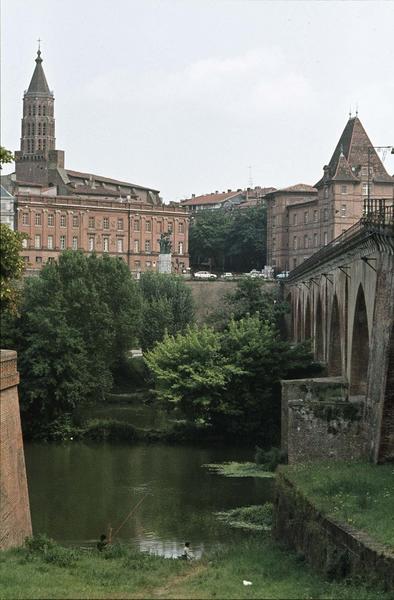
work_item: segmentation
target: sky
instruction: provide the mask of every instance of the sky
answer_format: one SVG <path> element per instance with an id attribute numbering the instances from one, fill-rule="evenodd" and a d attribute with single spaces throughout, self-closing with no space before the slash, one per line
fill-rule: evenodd
<path id="1" fill-rule="evenodd" d="M 394 1 L 350 1 L 172 0 L 2 0 L 1 84 L 2 110 L 1 144 L 15 151 L 19 146 L 23 91 L 28 87 L 35 64 L 37 38 L 41 38 L 43 65 L 50 89 L 55 90 L 56 148 L 66 150 L 66 168 L 120 179 L 160 190 L 165 202 L 210 192 L 260 185 L 278 188 L 299 183 L 315 184 L 320 178 L 350 115 L 357 111 L 373 145 L 394 145 Z M 394 174 L 394 155 L 384 159 L 389 173 Z"/>

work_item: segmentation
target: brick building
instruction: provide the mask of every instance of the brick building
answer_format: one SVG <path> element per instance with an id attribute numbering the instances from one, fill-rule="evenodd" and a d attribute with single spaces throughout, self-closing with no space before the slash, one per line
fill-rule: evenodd
<path id="1" fill-rule="evenodd" d="M 323 177 L 313 187 L 305 184 L 299 184 L 267 194 L 267 262 L 278 271 L 291 270 L 349 228 L 359 220 L 366 209 L 368 195 L 371 204 L 381 207 L 393 203 L 394 189 L 394 178 L 389 175 L 372 144 L 358 116 L 349 119 L 335 149 L 328 165 L 324 167 Z"/>
<path id="2" fill-rule="evenodd" d="M 38 49 L 34 72 L 29 86 L 24 95 L 20 150 L 15 152 L 15 173 L 2 178 L 2 183 L 15 198 L 15 228 L 29 235 L 23 254 L 28 271 L 40 269 L 45 262 L 56 259 L 63 249 L 77 249 L 87 252 L 106 253 L 124 259 L 134 272 L 156 269 L 159 250 L 158 240 L 161 233 L 172 232 L 173 271 L 180 272 L 188 267 L 188 211 L 179 205 L 164 205 L 157 190 L 132 183 L 65 168 L 65 151 L 56 150 L 54 104 L 54 96 L 48 85 L 42 65 L 41 53 Z"/>
<path id="3" fill-rule="evenodd" d="M 186 208 L 192 214 L 202 210 L 209 210 L 223 208 L 245 208 L 255 206 L 265 199 L 265 195 L 276 190 L 272 187 L 264 188 L 257 186 L 252 188 L 232 190 L 230 189 L 222 192 L 216 191 L 213 193 L 196 196 L 194 193 L 191 198 L 185 199 L 180 201 L 180 205 Z"/>

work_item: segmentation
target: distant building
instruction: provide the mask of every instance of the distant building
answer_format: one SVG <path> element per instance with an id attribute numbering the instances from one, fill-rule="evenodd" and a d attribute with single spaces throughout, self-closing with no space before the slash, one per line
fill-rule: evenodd
<path id="1" fill-rule="evenodd" d="M 371 206 L 377 209 L 393 204 L 394 180 L 387 172 L 362 125 L 360 119 L 356 116 L 348 121 L 328 165 L 324 167 L 324 175 L 313 187 L 305 184 L 300 184 L 272 192 L 266 195 L 267 209 L 267 263 L 279 271 L 292 270 L 311 255 L 348 229 L 360 219 L 365 209 L 369 193 Z"/>
<path id="2" fill-rule="evenodd" d="M 14 216 L 15 210 L 14 206 L 15 200 L 14 196 L 11 194 L 1 185 L 0 188 L 1 211 L 0 212 L 0 222 L 9 225 L 11 229 L 15 229 Z"/>
<path id="3" fill-rule="evenodd" d="M 28 234 L 30 239 L 25 242 L 24 260 L 29 269 L 40 269 L 45 262 L 55 259 L 63 249 L 79 249 L 85 252 L 107 253 L 125 260 L 133 271 L 156 270 L 159 251 L 158 240 L 161 233 L 172 231 L 173 271 L 179 272 L 188 267 L 188 211 L 182 206 L 168 206 L 162 203 L 158 190 L 136 184 L 94 174 L 71 170 L 65 167 L 65 152 L 56 148 L 54 106 L 54 96 L 47 83 L 42 64 L 41 53 L 38 49 L 35 69 L 28 89 L 24 94 L 20 151 L 15 151 L 15 173 L 1 178 L 3 185 L 15 198 L 16 228 Z"/>
<path id="4" fill-rule="evenodd" d="M 191 214 L 203 210 L 225 208 L 244 208 L 254 206 L 264 200 L 266 194 L 275 190 L 275 188 L 266 188 L 256 187 L 254 188 L 241 189 L 233 190 L 229 189 L 222 192 L 216 191 L 213 193 L 196 196 L 193 194 L 191 198 L 185 199 L 180 201 L 180 205 L 186 208 Z"/>

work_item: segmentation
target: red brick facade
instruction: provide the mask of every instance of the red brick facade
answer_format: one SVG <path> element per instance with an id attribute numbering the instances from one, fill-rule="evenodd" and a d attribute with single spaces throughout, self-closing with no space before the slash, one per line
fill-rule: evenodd
<path id="1" fill-rule="evenodd" d="M 19 382 L 19 376 L 16 363 L 16 351 L 0 350 L 0 491 L 0 549 L 5 549 L 23 544 L 25 538 L 32 533 L 23 444 L 20 419 L 17 386 Z"/>

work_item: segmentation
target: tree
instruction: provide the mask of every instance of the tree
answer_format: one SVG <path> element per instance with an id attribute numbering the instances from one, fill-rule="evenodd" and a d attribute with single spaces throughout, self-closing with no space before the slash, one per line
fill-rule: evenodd
<path id="1" fill-rule="evenodd" d="M 16 311 L 19 292 L 16 283 L 21 278 L 24 268 L 24 263 L 20 253 L 22 249 L 22 241 L 26 236 L 10 229 L 7 224 L 1 223 L 0 226 L 0 311 L 7 310 Z"/>
<path id="2" fill-rule="evenodd" d="M 78 404 L 102 398 L 112 385 L 112 374 L 127 351 L 134 345 L 138 328 L 140 301 L 138 289 L 125 263 L 109 257 L 99 258 L 94 255 L 87 257 L 81 252 L 66 251 L 59 257 L 58 262 L 47 263 L 37 278 L 30 278 L 25 284 L 20 316 L 14 323 L 14 347 L 18 350 L 21 375 L 21 404 L 27 422 L 36 426 L 38 417 L 42 423 L 53 420 L 65 412 L 72 412 Z"/>
<path id="3" fill-rule="evenodd" d="M 280 395 L 276 394 L 280 379 L 297 372 L 301 373 L 310 363 L 311 357 L 304 345 L 298 345 L 293 347 L 280 339 L 275 327 L 270 323 L 262 321 L 257 313 L 253 316 L 230 322 L 226 330 L 220 333 L 207 326 L 201 328 L 191 327 L 175 336 L 167 336 L 145 355 L 145 359 L 153 377 L 157 397 L 171 407 L 177 407 L 193 422 L 202 421 L 212 426 L 214 430 L 229 435 L 259 441 L 273 442 L 279 431 L 280 417 Z"/>
<path id="4" fill-rule="evenodd" d="M 4 146 L 0 146 L 0 165 L 3 164 L 11 163 L 14 161 L 14 157 L 11 151 L 7 150 Z"/>
<path id="5" fill-rule="evenodd" d="M 191 264 L 195 268 L 203 264 L 209 264 L 210 268 L 233 271 L 247 271 L 253 268 L 261 268 L 265 264 L 266 256 L 266 211 L 263 205 L 248 208 L 227 210 L 228 209 L 207 210 L 201 211 L 192 218 L 189 233 L 189 248 Z"/>
<path id="6" fill-rule="evenodd" d="M 172 334 L 185 330 L 186 326 L 194 322 L 194 305 L 191 291 L 182 278 L 176 275 L 171 275 L 148 272 L 142 274 L 140 280 L 140 288 L 142 299 L 142 310 L 139 336 L 140 344 L 144 350 L 152 347 L 156 341 L 162 340 L 166 332 Z"/>

